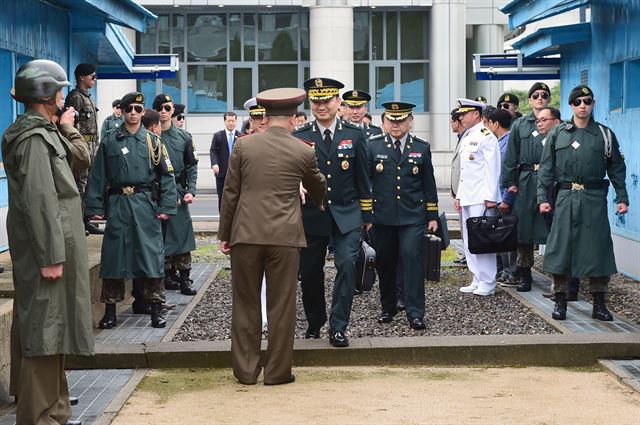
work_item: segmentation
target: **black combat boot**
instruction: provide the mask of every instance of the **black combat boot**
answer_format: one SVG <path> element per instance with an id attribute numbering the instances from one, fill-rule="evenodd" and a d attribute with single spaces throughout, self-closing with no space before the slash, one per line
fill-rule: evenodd
<path id="1" fill-rule="evenodd" d="M 520 268 L 520 274 L 521 278 L 520 283 L 515 289 L 519 292 L 527 292 L 531 291 L 532 277 L 531 268 Z"/>
<path id="2" fill-rule="evenodd" d="M 180 284 L 181 280 L 174 268 L 170 268 L 172 269 L 165 270 L 165 275 L 164 280 L 165 290 L 176 290 L 180 289 Z"/>
<path id="3" fill-rule="evenodd" d="M 605 297 L 605 292 L 592 292 L 593 300 L 593 305 L 592 318 L 603 321 L 613 321 L 613 316 L 609 311 L 606 306 Z"/>
<path id="4" fill-rule="evenodd" d="M 113 328 L 116 324 L 117 320 L 116 313 L 116 304 L 106 303 L 105 306 L 105 313 L 103 317 L 99 323 L 99 329 L 109 329 Z"/>
<path id="5" fill-rule="evenodd" d="M 151 319 L 152 327 L 157 328 L 164 328 L 166 325 L 166 320 L 163 315 L 162 304 L 160 303 L 151 303 Z"/>
<path id="6" fill-rule="evenodd" d="M 197 294 L 197 290 L 192 287 L 193 282 L 190 278 L 190 270 L 179 270 L 180 278 L 180 290 L 183 295 L 187 295 L 192 296 Z"/>
<path id="7" fill-rule="evenodd" d="M 555 307 L 552 313 L 552 318 L 556 320 L 565 320 L 566 318 L 567 302 L 566 293 L 562 292 L 555 292 Z"/>

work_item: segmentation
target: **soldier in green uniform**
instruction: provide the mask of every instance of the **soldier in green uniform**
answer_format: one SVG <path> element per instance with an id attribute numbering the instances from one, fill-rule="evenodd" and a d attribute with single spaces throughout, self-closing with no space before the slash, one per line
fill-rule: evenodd
<path id="1" fill-rule="evenodd" d="M 549 132 L 543 151 L 537 189 L 537 198 L 540 213 L 549 213 L 551 208 L 548 192 L 548 187 L 556 181 L 556 196 L 554 216 L 545 252 L 543 270 L 554 275 L 555 307 L 552 317 L 557 320 L 566 319 L 567 297 L 571 278 L 588 277 L 594 302 L 592 318 L 609 322 L 614 319 L 606 306 L 605 300 L 610 275 L 617 272 L 607 210 L 608 176 L 615 190 L 616 214 L 627 214 L 629 201 L 625 183 L 626 165 L 615 135 L 609 128 L 595 121 L 592 115 L 595 100 L 592 90 L 583 84 L 570 91 L 569 102 L 574 115 L 569 122 L 557 126 Z"/>
<path id="2" fill-rule="evenodd" d="M 163 145 L 165 146 L 172 164 L 176 181 L 178 207 L 176 216 L 162 223 L 164 228 L 165 258 L 165 289 L 175 290 L 179 288 L 183 295 L 194 296 L 197 292 L 192 286 L 193 282 L 190 278 L 191 262 L 191 251 L 196 249 L 194 230 L 189 208 L 194 199 L 196 191 L 197 169 L 198 159 L 193 140 L 191 134 L 173 125 L 172 120 L 174 105 L 170 96 L 166 94 L 158 94 L 153 102 L 153 108 L 160 113 L 161 137 Z"/>
<path id="3" fill-rule="evenodd" d="M 498 109 L 504 109 L 509 112 L 512 118 L 512 124 L 519 118 L 523 116 L 519 111 L 519 99 L 516 95 L 509 93 L 505 93 L 500 96 L 496 105 Z"/>
<path id="4" fill-rule="evenodd" d="M 46 60 L 34 60 L 23 65 L 17 72 L 12 97 L 25 105 L 25 112 L 3 133 L 2 154 L 8 182 L 8 201 L 7 230 L 13 269 L 13 279 L 15 288 L 14 315 L 11 332 L 11 392 L 17 399 L 16 424 L 70 423 L 71 409 L 64 366 L 64 354 L 92 355 L 95 346 L 91 326 L 91 306 L 86 239 L 82 225 L 81 201 L 72 171 L 89 168 L 90 160 L 89 151 L 83 138 L 73 126 L 75 111 L 71 108 L 61 116 L 57 116 L 63 104 L 62 88 L 70 86 L 65 72 L 57 63 Z"/>
<path id="5" fill-rule="evenodd" d="M 362 129 L 366 140 L 375 135 L 382 134 L 382 130 L 381 128 L 370 123 L 366 123 L 364 119 L 368 109 L 367 103 L 371 100 L 371 96 L 367 92 L 360 90 L 353 90 L 345 92 L 342 96 L 342 98 L 346 104 L 349 111 L 348 115 L 350 123 Z"/>
<path id="6" fill-rule="evenodd" d="M 74 73 L 77 84 L 76 88 L 70 91 L 65 100 L 65 107 L 72 107 L 78 112 L 77 127 L 88 146 L 92 161 L 95 156 L 98 145 L 98 141 L 97 108 L 91 96 L 90 90 L 95 86 L 97 78 L 95 65 L 86 63 L 81 63 L 75 69 Z M 81 198 L 86 202 L 86 193 L 90 168 L 84 170 L 76 171 L 75 176 Z M 87 215 L 85 213 L 85 228 L 88 233 L 93 234 L 104 234 L 103 230 L 90 223 Z"/>
<path id="7" fill-rule="evenodd" d="M 100 137 L 103 138 L 108 131 L 119 128 L 123 124 L 124 120 L 120 106 L 120 99 L 117 99 L 112 102 L 112 108 L 113 114 L 104 119 L 101 129 L 100 133 Z"/>
<path id="8" fill-rule="evenodd" d="M 410 327 L 415 330 L 425 329 L 424 319 L 425 305 L 424 274 L 421 266 L 423 253 L 422 244 L 426 226 L 431 233 L 437 230 L 438 206 L 437 193 L 429 143 L 408 133 L 413 123 L 412 110 L 415 105 L 405 102 L 388 102 L 383 104 L 389 128 L 388 134 L 375 136 L 368 142 L 368 168 L 371 175 L 373 202 L 373 223 L 375 234 L 376 263 L 379 277 L 382 312 L 378 319 L 378 323 L 390 323 L 397 313 L 395 287 L 398 253 L 402 259 L 404 282 L 404 295 L 406 314 Z"/>
<path id="9" fill-rule="evenodd" d="M 151 305 L 152 327 L 164 327 L 166 322 L 162 314 L 162 304 L 164 300 L 164 249 L 161 222 L 176 214 L 176 187 L 172 165 L 167 152 L 158 137 L 148 132 L 141 124 L 141 118 L 144 112 L 144 95 L 133 91 L 122 98 L 121 105 L 125 115 L 125 123 L 120 129 L 108 133 L 101 142 L 93 166 L 87 200 L 86 213 L 98 219 L 106 218 L 107 222 L 102 247 L 100 276 L 103 280 L 101 300 L 106 305 L 105 314 L 99 324 L 100 328 L 109 329 L 116 325 L 116 303 L 124 300 L 124 280 L 128 278 L 145 278 L 145 301 Z"/>
<path id="10" fill-rule="evenodd" d="M 531 268 L 533 264 L 533 253 L 534 245 L 546 243 L 548 232 L 548 226 L 544 216 L 539 213 L 536 198 L 538 179 L 538 171 L 540 166 L 545 136 L 537 130 L 536 119 L 539 112 L 547 107 L 550 99 L 550 91 L 547 85 L 541 82 L 537 82 L 531 86 L 528 95 L 532 110 L 529 114 L 518 119 L 512 124 L 505 154 L 502 163 L 501 186 L 507 188 L 508 193 L 516 195 L 512 213 L 518 217 L 518 240 L 515 278 L 519 283 L 516 290 L 522 292 L 530 291 L 532 281 Z"/>
<path id="11" fill-rule="evenodd" d="M 339 89 L 344 87 L 342 83 L 328 78 L 311 78 L 304 83 L 315 120 L 306 124 L 293 133 L 296 137 L 313 143 L 321 172 L 326 176 L 328 186 L 324 204 L 325 211 L 318 210 L 311 200 L 307 200 L 301 212 L 308 246 L 301 251 L 300 269 L 303 303 L 309 326 L 304 338 L 319 338 L 321 328 L 327 320 L 324 292 L 324 265 L 329 238 L 333 237 L 335 245 L 335 263 L 337 274 L 332 293 L 330 324 L 330 344 L 343 348 L 349 344 L 345 333 L 349 320 L 355 287 L 356 271 L 355 265 L 358 252 L 362 226 L 370 227 L 372 205 L 369 176 L 367 169 L 365 140 L 362 131 L 354 125 L 340 121 L 337 117 L 337 111 L 340 104 Z"/>

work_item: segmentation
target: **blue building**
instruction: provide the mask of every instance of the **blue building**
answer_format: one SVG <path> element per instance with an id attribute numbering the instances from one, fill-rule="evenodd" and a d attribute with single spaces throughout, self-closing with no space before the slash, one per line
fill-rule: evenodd
<path id="1" fill-rule="evenodd" d="M 2 12 L 0 16 L 0 111 L 0 134 L 10 125 L 21 111 L 21 106 L 9 96 L 16 70 L 24 63 L 35 58 L 55 60 L 66 69 L 69 79 L 73 84 L 73 71 L 78 63 L 86 62 L 96 64 L 99 72 L 124 72 L 131 71 L 134 59 L 134 50 L 123 34 L 121 26 L 144 32 L 149 22 L 157 19 L 154 15 L 131 0 L 14 0 L 2 2 Z M 0 162 L 0 250 L 7 250 L 6 225 L 7 205 L 7 182 L 3 167 Z"/>
<path id="2" fill-rule="evenodd" d="M 515 43 L 513 47 L 520 50 L 525 58 L 539 58 L 560 54 L 561 103 L 563 116 L 571 116 L 571 110 L 566 100 L 571 89 L 578 84 L 588 84 L 593 90 L 596 98 L 595 119 L 614 129 L 626 159 L 627 171 L 626 179 L 630 202 L 630 209 L 628 215 L 619 217 L 614 214 L 613 188 L 609 194 L 611 228 L 619 271 L 636 278 L 640 277 L 640 203 L 638 183 L 640 148 L 637 142 L 638 125 L 640 118 L 640 0 L 513 0 L 500 9 L 509 16 L 509 26 L 511 30 L 582 7 L 584 18 L 589 13 L 590 19 L 571 25 L 543 28 Z"/>

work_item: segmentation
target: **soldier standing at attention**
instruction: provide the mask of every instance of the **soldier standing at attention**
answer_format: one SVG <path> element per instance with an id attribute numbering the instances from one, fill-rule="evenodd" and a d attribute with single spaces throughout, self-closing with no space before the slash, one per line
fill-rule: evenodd
<path id="1" fill-rule="evenodd" d="M 116 303 L 124 300 L 124 279 L 144 278 L 144 301 L 151 305 L 151 322 L 153 327 L 163 327 L 167 324 L 161 310 L 164 299 L 164 248 L 161 222 L 176 214 L 176 188 L 172 165 L 166 149 L 157 136 L 147 131 L 141 124 L 141 118 L 144 112 L 144 96 L 137 92 L 130 92 L 120 100 L 126 122 L 120 129 L 111 132 L 102 140 L 95 159 L 89 187 L 86 212 L 97 219 L 108 218 L 102 247 L 100 276 L 103 280 L 101 302 L 105 303 L 105 314 L 98 324 L 101 329 L 110 329 L 116 325 Z"/>
<path id="2" fill-rule="evenodd" d="M 346 91 L 341 97 L 346 104 L 349 111 L 349 122 L 363 130 L 365 138 L 366 139 L 378 134 L 382 134 L 382 129 L 372 124 L 363 122 L 368 109 L 368 103 L 371 99 L 371 97 L 367 92 L 360 90 Z"/>
<path id="3" fill-rule="evenodd" d="M 101 129 L 100 135 L 101 139 L 103 138 L 108 131 L 119 128 L 123 124 L 124 120 L 120 106 L 120 99 L 117 99 L 112 102 L 112 106 L 113 114 L 104 119 Z"/>
<path id="4" fill-rule="evenodd" d="M 89 91 L 95 86 L 97 78 L 96 73 L 96 68 L 93 64 L 81 63 L 75 69 L 74 73 L 77 84 L 76 88 L 70 91 L 65 100 L 65 107 L 72 107 L 78 112 L 77 127 L 88 146 L 92 162 L 96 154 L 99 141 L 98 136 L 97 111 L 98 111 Z M 80 195 L 83 200 L 83 205 L 86 204 L 86 195 L 88 180 L 91 168 L 75 172 L 77 185 Z M 90 234 L 102 234 L 105 232 L 89 222 L 88 214 L 84 214 L 85 229 Z"/>
<path id="5" fill-rule="evenodd" d="M 82 226 L 81 201 L 72 171 L 88 167 L 90 163 L 88 148 L 82 137 L 73 126 L 74 108 L 58 117 L 57 113 L 63 104 L 62 88 L 70 86 L 65 72 L 57 63 L 46 60 L 34 60 L 23 65 L 17 72 L 12 97 L 25 105 L 25 111 L 5 132 L 2 141 L 2 154 L 8 182 L 8 202 L 7 231 L 13 265 L 13 279 L 15 287 L 14 316 L 11 332 L 11 391 L 17 400 L 16 421 L 18 425 L 66 423 L 72 414 L 64 365 L 64 355 L 92 355 L 94 348 L 86 239 Z"/>
<path id="6" fill-rule="evenodd" d="M 554 215 L 544 257 L 543 270 L 554 275 L 555 308 L 551 316 L 557 320 L 566 320 L 567 298 L 571 278 L 588 277 L 593 301 L 592 317 L 604 321 L 612 321 L 613 317 L 606 307 L 605 298 L 611 273 L 617 273 L 607 209 L 607 198 L 609 183 L 608 176 L 615 190 L 616 214 L 627 214 L 629 201 L 625 183 L 626 165 L 615 134 L 607 127 L 595 121 L 592 114 L 595 103 L 594 94 L 588 86 L 579 85 L 570 92 L 569 103 L 574 115 L 569 122 L 557 126 L 548 133 L 542 156 L 537 188 L 537 198 L 540 213 L 545 214 L 551 211 L 547 188 L 556 181 L 557 194 Z"/>
<path id="7" fill-rule="evenodd" d="M 185 105 L 183 104 L 174 104 L 174 111 L 172 115 L 172 119 L 173 125 L 179 128 L 180 129 L 184 129 L 185 121 Z"/>
<path id="8" fill-rule="evenodd" d="M 539 213 L 536 199 L 538 172 L 540 165 L 545 136 L 537 130 L 536 119 L 540 111 L 546 108 L 550 100 L 550 90 L 546 84 L 537 82 L 530 89 L 528 95 L 532 110 L 529 114 L 518 119 L 512 124 L 505 154 L 502 163 L 501 186 L 506 187 L 509 193 L 515 195 L 515 201 L 513 205 L 513 214 L 518 217 L 518 224 L 517 231 L 518 241 L 515 279 L 520 282 L 515 290 L 521 292 L 531 291 L 532 278 L 531 269 L 533 265 L 533 252 L 535 244 L 545 244 L 548 236 L 548 226 L 543 215 Z"/>
<path id="9" fill-rule="evenodd" d="M 332 294 L 330 324 L 330 344 L 339 347 L 346 347 L 349 343 L 345 333 L 349 320 L 355 287 L 357 254 L 363 224 L 370 229 L 372 204 L 370 179 L 367 168 L 366 148 L 363 133 L 359 128 L 339 120 L 336 115 L 340 104 L 339 90 L 344 85 L 336 80 L 325 78 L 311 78 L 304 83 L 315 119 L 294 132 L 294 136 L 314 144 L 316 155 L 320 169 L 327 179 L 327 193 L 324 203 L 324 211 L 317 210 L 320 206 L 310 200 L 304 203 L 302 214 L 308 247 L 302 250 L 300 260 L 300 271 L 303 303 L 308 323 L 305 338 L 320 338 L 320 328 L 327 322 L 324 285 L 324 265 L 329 238 L 333 237 L 335 245 L 335 264 L 337 272 Z"/>
<path id="10" fill-rule="evenodd" d="M 498 109 L 503 109 L 509 112 L 512 118 L 512 125 L 516 119 L 522 117 L 522 115 L 519 111 L 519 99 L 516 95 L 509 93 L 505 93 L 500 96 L 496 105 Z"/>
<path id="11" fill-rule="evenodd" d="M 404 102 L 388 102 L 383 104 L 389 129 L 389 134 L 374 136 L 368 143 L 368 167 L 372 177 L 373 211 L 373 223 L 375 234 L 376 263 L 379 276 L 382 313 L 378 318 L 378 323 L 390 323 L 397 313 L 395 288 L 398 253 L 402 259 L 404 282 L 404 302 L 409 326 L 415 330 L 425 329 L 424 318 L 425 306 L 424 274 L 421 266 L 425 225 L 431 233 L 437 231 L 438 200 L 429 143 L 408 133 L 413 123 L 412 110 L 415 105 Z"/>
<path id="12" fill-rule="evenodd" d="M 161 140 L 169 155 L 175 177 L 177 193 L 176 200 L 178 205 L 176 215 L 170 219 L 162 222 L 165 248 L 164 256 L 165 289 L 172 290 L 180 289 L 182 294 L 192 296 L 198 292 L 192 287 L 193 282 L 190 277 L 191 263 L 191 251 L 196 249 L 194 230 L 189 208 L 194 199 L 196 191 L 197 169 L 198 159 L 193 140 L 191 134 L 173 125 L 172 120 L 174 105 L 170 96 L 166 94 L 158 94 L 153 102 L 153 109 L 159 112 L 162 132 Z"/>

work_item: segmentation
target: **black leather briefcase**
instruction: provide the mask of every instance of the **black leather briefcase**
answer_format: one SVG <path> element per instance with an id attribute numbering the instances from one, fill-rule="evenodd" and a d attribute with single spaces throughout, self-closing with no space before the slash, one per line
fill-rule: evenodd
<path id="1" fill-rule="evenodd" d="M 446 250 L 450 243 L 450 239 L 449 237 L 447 221 L 445 212 L 442 212 L 438 219 L 438 227 L 435 233 L 441 240 L 441 250 Z"/>
<path id="2" fill-rule="evenodd" d="M 483 216 L 471 217 L 466 220 L 468 239 L 468 249 L 473 254 L 481 254 L 505 252 L 515 251 L 517 244 L 517 217 L 514 215 L 501 215 L 498 209 L 498 215 L 487 215 L 486 207 Z"/>
<path id="3" fill-rule="evenodd" d="M 360 246 L 356 263 L 356 292 L 370 291 L 374 284 L 376 276 L 375 268 L 376 254 L 375 250 L 371 247 L 367 230 L 363 231 L 363 235 L 360 242 Z"/>
<path id="4" fill-rule="evenodd" d="M 442 240 L 436 235 L 426 233 L 423 238 L 423 267 L 425 278 L 429 281 L 434 281 L 436 282 L 440 281 L 441 263 L 441 252 Z"/>

